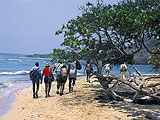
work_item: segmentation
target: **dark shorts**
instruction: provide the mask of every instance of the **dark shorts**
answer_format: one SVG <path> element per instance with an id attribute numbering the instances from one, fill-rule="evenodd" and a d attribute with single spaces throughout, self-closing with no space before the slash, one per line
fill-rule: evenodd
<path id="1" fill-rule="evenodd" d="M 67 79 L 67 77 L 63 77 L 61 76 L 59 80 L 60 83 L 66 83 Z"/>
<path id="2" fill-rule="evenodd" d="M 106 69 L 106 72 L 110 72 L 110 69 Z"/>
<path id="3" fill-rule="evenodd" d="M 45 76 L 44 81 L 44 83 L 49 83 L 49 81 L 48 76 Z"/>
<path id="4" fill-rule="evenodd" d="M 87 69 L 86 72 L 86 74 L 91 74 L 91 69 Z"/>
<path id="5" fill-rule="evenodd" d="M 71 78 L 70 76 L 69 80 L 78 80 L 75 78 Z"/>
<path id="6" fill-rule="evenodd" d="M 33 78 L 32 83 L 36 83 L 39 84 L 39 79 L 34 79 Z"/>

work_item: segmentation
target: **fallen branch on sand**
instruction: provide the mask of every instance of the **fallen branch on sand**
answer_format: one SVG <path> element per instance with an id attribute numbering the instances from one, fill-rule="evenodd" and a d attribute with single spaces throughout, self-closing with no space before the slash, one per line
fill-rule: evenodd
<path id="1" fill-rule="evenodd" d="M 154 104 L 159 104 L 160 102 L 160 98 L 158 93 L 158 89 L 156 92 L 157 92 L 155 95 L 155 92 L 152 92 L 148 89 L 152 88 L 153 89 L 157 89 L 154 87 L 160 86 L 160 83 L 156 83 L 150 84 L 147 85 L 146 81 L 148 81 L 152 79 L 159 79 L 160 77 L 160 76 L 150 77 L 144 79 L 139 71 L 134 67 L 133 67 L 136 72 L 138 75 L 138 77 L 137 77 L 134 75 L 130 75 L 128 78 L 124 80 L 119 77 L 115 76 L 113 76 L 105 77 L 101 75 L 97 75 L 97 77 L 99 80 L 101 85 L 106 91 L 107 98 L 113 100 L 111 99 L 118 100 L 123 100 L 125 99 L 123 95 L 118 95 L 120 94 L 116 93 L 115 89 L 117 89 L 123 84 L 124 86 L 120 88 L 128 88 L 136 93 L 134 94 L 128 94 L 128 96 L 130 96 L 132 102 L 139 103 L 141 102 L 145 104 L 151 104 L 153 103 L 154 100 Z M 152 102 L 149 102 L 151 100 Z M 145 102 L 146 100 L 147 102 Z"/>

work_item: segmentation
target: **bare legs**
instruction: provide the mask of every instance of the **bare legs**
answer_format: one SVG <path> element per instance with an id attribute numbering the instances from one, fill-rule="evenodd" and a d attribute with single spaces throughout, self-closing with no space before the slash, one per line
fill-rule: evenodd
<path id="1" fill-rule="evenodd" d="M 64 95 L 63 94 L 65 83 L 60 83 L 60 96 Z"/>
<path id="2" fill-rule="evenodd" d="M 72 92 L 73 90 L 72 91 L 73 87 L 70 87 L 75 85 L 76 78 L 69 78 L 69 92 Z M 72 85 L 71 86 L 71 84 L 72 84 Z"/>
<path id="3" fill-rule="evenodd" d="M 59 78 L 56 79 L 57 83 L 57 89 L 56 93 L 59 94 L 60 83 Z"/>
<path id="4" fill-rule="evenodd" d="M 125 79 L 125 72 L 121 72 L 122 79 Z"/>
<path id="5" fill-rule="evenodd" d="M 106 77 L 110 76 L 109 75 L 109 71 L 106 71 Z"/>
<path id="6" fill-rule="evenodd" d="M 52 82 L 50 83 L 45 83 L 45 90 L 46 98 L 51 96 L 50 95 L 50 93 L 49 95 L 51 88 L 51 86 Z"/>
<path id="7" fill-rule="evenodd" d="M 90 82 L 90 74 L 87 74 L 87 82 L 91 83 Z"/>

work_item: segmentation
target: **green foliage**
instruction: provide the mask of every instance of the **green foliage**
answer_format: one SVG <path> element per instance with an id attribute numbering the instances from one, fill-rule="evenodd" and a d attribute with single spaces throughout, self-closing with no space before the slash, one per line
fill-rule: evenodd
<path id="1" fill-rule="evenodd" d="M 24 56 L 29 57 L 42 58 L 50 58 L 51 56 L 51 54 L 35 54 L 31 55 L 26 55 Z"/>
<path id="2" fill-rule="evenodd" d="M 66 62 L 64 61 L 67 57 L 65 50 L 61 49 L 53 49 L 53 52 L 51 56 L 52 60 L 51 62 Z"/>
<path id="3" fill-rule="evenodd" d="M 121 22 L 121 25 L 125 35 L 130 38 L 138 38 L 138 39 L 142 37 L 142 33 L 143 35 L 144 33 L 145 37 L 149 37 L 150 39 L 153 37 L 158 39 L 159 38 L 160 26 L 160 1 L 158 0 L 137 0 L 133 1 L 129 0 L 124 0 L 126 1 L 120 2 L 122 3 L 117 6 L 118 8 L 118 10 L 120 10 L 123 17 L 121 18 L 123 22 Z M 126 30 L 126 26 L 129 29 L 127 30 Z M 125 28 L 123 28 L 124 26 Z"/>

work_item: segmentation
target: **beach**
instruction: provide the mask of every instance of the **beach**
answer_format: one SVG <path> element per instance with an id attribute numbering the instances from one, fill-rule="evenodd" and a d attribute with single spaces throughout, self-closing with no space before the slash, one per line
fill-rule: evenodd
<path id="1" fill-rule="evenodd" d="M 160 107 L 157 105 L 140 105 L 132 103 L 128 103 L 120 101 L 114 101 L 107 103 L 98 98 L 102 97 L 103 90 L 99 84 L 99 82 L 94 78 L 91 79 L 91 83 L 86 82 L 86 79 L 83 77 L 79 77 L 76 82 L 76 84 L 72 93 L 68 93 L 68 80 L 65 88 L 64 95 L 60 96 L 55 93 L 56 91 L 56 82 L 52 83 L 51 97 L 47 98 L 45 98 L 44 89 L 44 84 L 40 85 L 39 98 L 37 99 L 33 99 L 32 96 L 32 88 L 30 87 L 23 90 L 17 92 L 16 95 L 16 100 L 13 104 L 13 109 L 12 109 L 6 114 L 1 117 L 0 120 L 76 120 L 74 119 L 81 120 L 127 120 L 138 119 L 145 120 L 147 115 L 151 114 L 151 115 L 157 119 L 160 119 Z"/>
<path id="2" fill-rule="evenodd" d="M 32 99 L 32 88 L 29 88 L 33 85 L 29 79 L 29 75 L 28 74 L 32 67 L 34 66 L 35 62 L 39 61 L 41 70 L 44 68 L 45 63 L 50 61 L 48 59 L 36 58 L 32 58 L 24 57 L 24 55 L 8 54 L 0 54 L 0 102 L 0 118 L 7 120 L 14 120 L 10 118 L 13 118 L 18 120 L 29 119 L 51 119 L 46 117 L 47 115 L 58 119 L 91 119 L 93 115 L 97 119 L 112 119 L 108 117 L 112 117 L 114 119 L 122 119 L 125 115 L 127 119 L 132 119 L 133 116 L 139 116 L 140 113 L 134 112 L 135 110 L 131 107 L 136 104 L 130 104 L 123 102 L 111 101 L 113 102 L 108 103 L 102 100 L 105 92 L 102 88 L 97 80 L 93 78 L 90 83 L 87 83 L 84 78 L 78 78 L 75 88 L 73 93 L 68 93 L 68 82 L 67 80 L 65 91 L 65 95 L 61 97 L 59 95 L 55 94 L 56 90 L 56 82 L 53 82 L 53 88 L 51 92 L 51 97 L 46 99 L 44 92 L 44 82 L 40 87 L 39 95 L 40 99 Z M 142 74 L 157 74 L 158 72 L 152 66 L 146 65 L 133 65 L 139 70 L 140 70 Z M 119 73 L 120 66 L 118 65 L 112 67 L 110 74 L 114 75 L 118 75 Z M 84 69 L 82 66 L 82 70 L 77 71 L 78 76 L 84 76 Z M 128 65 L 128 68 L 131 70 L 132 74 L 135 72 L 132 67 L 132 65 Z M 152 112 L 153 116 L 159 116 L 156 113 Z M 111 113 L 115 114 L 115 110 L 118 115 L 110 115 Z M 132 111 L 127 112 L 129 108 Z M 139 109 L 138 106 L 137 104 L 136 108 Z M 96 70 L 95 66 L 94 68 L 95 72 Z M 123 117 L 119 115 L 124 115 Z M 157 108 L 157 106 L 154 108 L 153 109 Z M 158 112 L 160 108 L 157 110 Z"/>

